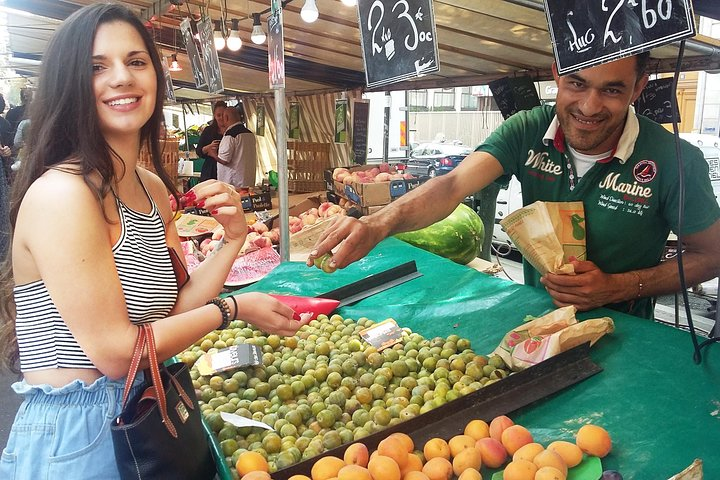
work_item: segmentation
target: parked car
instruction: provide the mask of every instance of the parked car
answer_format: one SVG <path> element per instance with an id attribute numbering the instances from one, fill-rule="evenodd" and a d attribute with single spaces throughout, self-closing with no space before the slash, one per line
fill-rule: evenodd
<path id="1" fill-rule="evenodd" d="M 502 229 L 499 222 L 511 213 L 518 209 L 522 208 L 522 190 L 520 182 L 513 176 L 510 180 L 508 186 L 499 190 L 496 203 L 495 221 L 492 241 L 499 254 L 506 254 L 510 252 L 510 249 L 516 249 L 514 244 Z"/>
<path id="2" fill-rule="evenodd" d="M 445 174 L 449 172 L 453 169 L 469 154 L 474 150 L 470 147 L 465 145 L 450 143 L 421 143 L 412 152 L 405 166 L 406 173 L 409 173 L 419 177 L 433 177 Z"/>

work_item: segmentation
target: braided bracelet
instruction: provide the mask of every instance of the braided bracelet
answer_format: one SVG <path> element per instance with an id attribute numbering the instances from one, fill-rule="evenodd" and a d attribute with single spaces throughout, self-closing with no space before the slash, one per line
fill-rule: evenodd
<path id="1" fill-rule="evenodd" d="M 230 315 L 230 309 L 226 301 L 218 297 L 215 297 L 207 302 L 206 305 L 212 304 L 216 305 L 220 310 L 222 317 L 222 321 L 220 325 L 216 330 L 222 330 L 226 329 L 229 325 L 231 320 Z"/>

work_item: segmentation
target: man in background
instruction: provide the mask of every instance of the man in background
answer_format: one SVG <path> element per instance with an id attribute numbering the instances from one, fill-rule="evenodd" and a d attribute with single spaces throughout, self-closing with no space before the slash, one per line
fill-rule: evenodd
<path id="1" fill-rule="evenodd" d="M 217 179 L 217 156 L 218 148 L 226 126 L 224 122 L 224 111 L 228 105 L 223 101 L 218 101 L 213 106 L 213 119 L 203 130 L 200 136 L 196 149 L 197 156 L 204 159 L 201 171 L 200 182 L 210 179 Z"/>
<path id="2" fill-rule="evenodd" d="M 247 186 L 251 187 L 255 185 L 255 178 L 257 161 L 256 142 L 255 135 L 246 128 L 243 122 L 243 115 L 237 107 L 227 107 L 225 111 L 225 120 L 227 128 L 219 146 L 218 155 L 218 179 L 232 185 L 237 188 Z"/>

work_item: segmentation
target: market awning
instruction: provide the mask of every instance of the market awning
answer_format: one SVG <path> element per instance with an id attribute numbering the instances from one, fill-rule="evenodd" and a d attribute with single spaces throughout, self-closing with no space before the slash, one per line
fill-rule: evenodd
<path id="1" fill-rule="evenodd" d="M 433 0 L 439 50 L 440 69 L 438 73 L 384 87 L 385 90 L 480 85 L 507 75 L 527 74 L 536 80 L 548 79 L 553 58 L 543 4 L 536 0 Z M 366 86 L 356 8 L 346 6 L 337 0 L 316 0 L 320 18 L 310 25 L 299 17 L 304 0 L 289 0 L 284 7 L 286 90 L 288 95 L 349 90 Z M 93 0 L 6 0 L 11 55 L 11 66 L 27 77 L 36 76 L 46 41 L 57 26 L 73 12 Z M 237 19 L 243 46 L 238 52 L 220 51 L 220 58 L 226 94 L 269 93 L 267 66 L 267 43 L 256 45 L 251 42 L 252 14 L 268 10 L 268 0 L 227 0 L 226 18 Z M 189 15 L 199 15 L 204 5 L 212 19 L 220 18 L 220 0 L 203 1 L 199 0 L 125 0 L 126 4 L 152 23 L 156 41 L 166 56 L 176 52 L 185 70 L 172 74 L 177 87 L 195 88 L 179 30 L 179 23 Z M 688 41 L 683 70 L 720 70 L 720 41 L 699 35 Z M 653 72 L 673 71 L 678 51 L 677 45 L 670 45 L 653 50 Z M 705 15 L 720 16 L 714 0 L 694 0 L 695 10 Z M 265 30 L 267 13 L 262 15 Z"/>

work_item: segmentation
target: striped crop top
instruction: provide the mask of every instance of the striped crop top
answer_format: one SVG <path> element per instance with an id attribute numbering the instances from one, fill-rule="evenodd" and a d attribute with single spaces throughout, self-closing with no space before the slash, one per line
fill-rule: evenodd
<path id="1" fill-rule="evenodd" d="M 126 301 L 130 321 L 135 324 L 147 323 L 166 317 L 176 302 L 178 291 L 166 242 L 164 222 L 156 205 L 148 193 L 151 204 L 151 213 L 140 213 L 129 208 L 116 198 L 122 228 L 120 238 L 112 249 L 117 271 Z M 21 370 L 26 371 L 54 368 L 95 368 L 62 319 L 42 279 L 15 287 L 14 296 L 16 307 L 16 328 Z"/>

